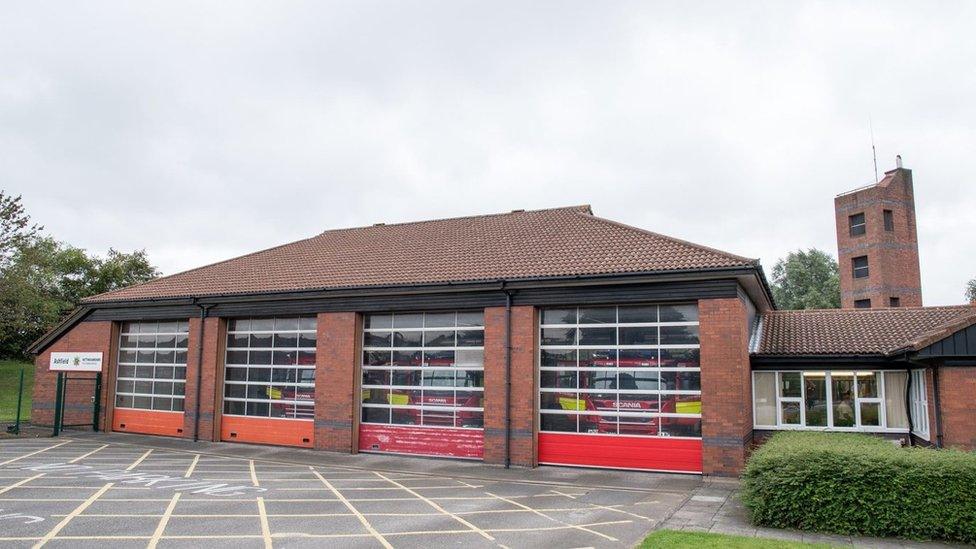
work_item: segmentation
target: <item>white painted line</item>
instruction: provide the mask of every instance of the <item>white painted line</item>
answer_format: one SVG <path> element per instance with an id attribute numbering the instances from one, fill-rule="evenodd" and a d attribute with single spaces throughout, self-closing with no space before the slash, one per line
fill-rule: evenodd
<path id="1" fill-rule="evenodd" d="M 260 520 L 265 549 L 272 549 L 273 545 L 265 504 L 263 498 L 259 496 L 257 499 L 257 503 L 260 516 Z"/>
<path id="2" fill-rule="evenodd" d="M 37 549 L 41 547 L 56 536 L 73 518 L 79 515 L 113 486 L 113 483 L 107 483 L 71 512 L 50 531 L 33 546 L 33 549 Z"/>
<path id="3" fill-rule="evenodd" d="M 489 492 L 484 492 L 489 495 L 516 506 L 530 511 L 542 517 L 565 526 L 587 532 L 601 537 L 610 541 L 619 541 L 618 539 L 588 528 L 581 526 L 570 524 L 545 514 L 539 511 L 508 498 L 503 497 Z"/>
<path id="4" fill-rule="evenodd" d="M 404 490 L 415 497 L 423 501 L 440 512 L 450 517 L 479 534 L 490 541 L 494 541 L 496 539 L 483 530 L 461 517 L 453 513 L 449 512 L 435 502 L 413 490 L 394 480 L 385 477 L 382 473 L 374 472 L 378 477 L 382 478 Z"/>
<path id="5" fill-rule="evenodd" d="M 67 440 L 66 441 L 38 450 L 1 462 L 0 461 L 0 466 L 4 466 L 9 464 L 34 455 L 68 444 L 72 441 Z"/>
<path id="6" fill-rule="evenodd" d="M 31 477 L 21 480 L 21 481 L 6 487 L 0 489 L 0 494 L 6 493 L 6 492 L 23 485 L 36 479 L 44 476 L 44 472 Z"/>
<path id="7" fill-rule="evenodd" d="M 134 462 L 126 468 L 126 471 L 131 471 L 136 467 L 150 455 L 154 450 L 150 449 L 143 454 Z"/>
<path id="8" fill-rule="evenodd" d="M 100 447 L 87 453 L 73 459 L 66 463 L 75 463 L 80 461 L 92 455 L 109 446 L 108 444 L 105 444 Z"/>
<path id="9" fill-rule="evenodd" d="M 714 502 L 719 503 L 725 501 L 725 497 L 709 496 L 700 495 L 696 495 L 689 498 L 693 501 L 704 502 Z"/>
<path id="10" fill-rule="evenodd" d="M 155 549 L 158 543 L 161 538 L 166 527 L 180 498 L 181 493 L 175 493 L 165 511 L 146 549 Z"/>
<path id="11" fill-rule="evenodd" d="M 194 458 L 186 472 L 184 477 L 189 479 L 200 460 L 200 456 L 198 453 Z"/>
<path id="12" fill-rule="evenodd" d="M 363 514 L 357 509 L 327 480 L 311 466 L 308 467 L 312 472 L 351 512 L 355 514 L 357 518 L 366 529 L 371 534 L 387 549 L 393 549 L 393 546 L 388 542 L 384 536 L 377 531 Z"/>

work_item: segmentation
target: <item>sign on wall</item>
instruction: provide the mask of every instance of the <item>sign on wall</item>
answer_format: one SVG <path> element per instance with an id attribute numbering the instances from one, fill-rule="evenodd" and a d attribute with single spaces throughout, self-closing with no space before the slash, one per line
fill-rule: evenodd
<path id="1" fill-rule="evenodd" d="M 50 365 L 49 369 L 53 371 L 67 371 L 100 372 L 102 369 L 102 352 L 52 352 L 50 358 Z"/>

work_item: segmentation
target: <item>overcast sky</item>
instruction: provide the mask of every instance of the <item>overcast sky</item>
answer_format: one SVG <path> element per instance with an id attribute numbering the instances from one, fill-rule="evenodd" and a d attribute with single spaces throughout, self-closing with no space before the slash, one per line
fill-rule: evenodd
<path id="1" fill-rule="evenodd" d="M 973 183 L 976 131 L 976 3 L 852 3 L 452 2 L 177 3 L 6 2 L 0 9 L 0 188 L 23 196 L 28 210 L 53 236 L 94 252 L 141 249 L 167 274 L 342 227 L 588 203 L 601 216 L 762 260 L 767 269 L 790 250 L 817 246 L 836 255 L 833 195 L 874 181 L 868 117 L 873 121 L 880 171 L 893 168 L 896 153 L 914 170 L 925 304 L 961 303 L 966 280 L 976 276 L 976 187 Z"/>

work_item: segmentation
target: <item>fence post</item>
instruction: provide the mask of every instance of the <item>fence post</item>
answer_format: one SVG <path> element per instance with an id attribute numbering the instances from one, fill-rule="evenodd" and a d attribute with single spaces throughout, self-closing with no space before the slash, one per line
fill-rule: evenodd
<path id="1" fill-rule="evenodd" d="M 95 379 L 93 410 L 93 431 L 98 433 L 99 429 L 100 403 L 100 397 L 102 381 L 102 376 L 101 372 L 97 372 Z"/>
<path id="2" fill-rule="evenodd" d="M 63 372 L 58 372 L 56 386 L 56 397 L 54 413 L 54 421 L 53 436 L 59 436 L 62 416 L 63 398 Z"/>
<path id="3" fill-rule="evenodd" d="M 18 394 L 15 423 L 14 427 L 13 434 L 19 434 L 20 430 L 21 413 L 22 399 L 23 395 L 24 377 L 24 370 L 22 367 L 20 371 Z"/>

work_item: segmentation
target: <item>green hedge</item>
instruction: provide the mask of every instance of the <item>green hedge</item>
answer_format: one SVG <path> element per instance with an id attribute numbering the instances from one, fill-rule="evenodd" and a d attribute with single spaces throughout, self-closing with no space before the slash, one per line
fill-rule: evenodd
<path id="1" fill-rule="evenodd" d="M 750 510 L 755 525 L 848 534 L 917 539 L 942 539 L 976 543 L 976 454 L 957 451 L 916 448 L 900 448 L 879 437 L 857 433 L 778 433 L 751 455 L 744 476 L 743 500 Z"/>

